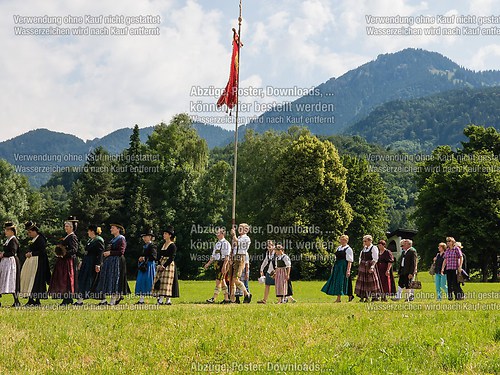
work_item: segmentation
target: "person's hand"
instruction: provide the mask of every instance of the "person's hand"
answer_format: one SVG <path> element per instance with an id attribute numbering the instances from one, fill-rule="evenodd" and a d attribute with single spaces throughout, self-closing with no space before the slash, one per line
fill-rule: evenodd
<path id="1" fill-rule="evenodd" d="M 140 256 L 142 257 L 139 257 L 138 261 L 140 262 L 144 262 L 145 261 L 145 257 L 144 256 Z"/>
<path id="2" fill-rule="evenodd" d="M 350 272 L 348 269 L 346 272 L 346 278 L 349 278 L 350 276 Z"/>
<path id="3" fill-rule="evenodd" d="M 230 232 L 231 234 L 231 236 L 235 236 L 235 230 L 233 227 Z"/>
<path id="4" fill-rule="evenodd" d="M 458 273 L 459 275 L 462 271 L 462 269 L 460 266 L 458 269 Z"/>
<path id="5" fill-rule="evenodd" d="M 95 272 L 98 273 L 100 272 L 100 267 L 101 266 L 97 265 L 95 267 Z"/>
<path id="6" fill-rule="evenodd" d="M 106 257 L 110 256 L 110 251 L 105 251 L 104 253 L 103 251 L 103 256 Z"/>
<path id="7" fill-rule="evenodd" d="M 260 276 L 263 277 L 264 275 L 264 273 L 262 272 L 260 272 Z"/>
<path id="8" fill-rule="evenodd" d="M 209 263 L 206 264 L 203 266 L 205 270 L 207 270 L 209 265 L 207 264 Z"/>
<path id="9" fill-rule="evenodd" d="M 390 276 L 390 272 L 388 269 L 385 273 L 386 276 Z"/>
<path id="10" fill-rule="evenodd" d="M 3 258 L 4 252 L 0 252 L 0 259 Z"/>
<path id="11" fill-rule="evenodd" d="M 77 268 L 78 271 L 80 271 L 81 267 L 81 263 L 78 263 Z"/>
<path id="12" fill-rule="evenodd" d="M 27 252 L 25 256 L 27 257 L 25 258 L 29 258 L 33 255 L 32 254 L 31 252 Z"/>
<path id="13" fill-rule="evenodd" d="M 166 269 L 163 265 L 159 265 L 158 268 L 159 271 L 164 271 Z"/>
<path id="14" fill-rule="evenodd" d="M 368 271 L 370 274 L 374 272 L 374 267 L 370 267 L 369 271 Z"/>
<path id="15" fill-rule="evenodd" d="M 409 274 L 408 277 L 410 280 L 413 279 L 413 274 Z"/>

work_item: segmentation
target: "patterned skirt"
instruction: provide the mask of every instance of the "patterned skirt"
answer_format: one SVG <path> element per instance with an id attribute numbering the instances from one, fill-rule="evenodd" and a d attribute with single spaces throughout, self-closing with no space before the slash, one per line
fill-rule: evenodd
<path id="1" fill-rule="evenodd" d="M 321 290 L 323 292 L 329 295 L 335 296 L 344 295 L 348 295 L 348 283 L 349 279 L 346 277 L 347 267 L 347 262 L 344 258 L 336 261 L 334 265 L 333 270 L 328 280 Z"/>
<path id="2" fill-rule="evenodd" d="M 99 277 L 99 281 L 96 288 L 96 295 L 99 298 L 103 298 L 107 295 L 123 295 L 130 294 L 130 289 L 128 285 L 126 271 L 126 262 L 124 256 L 107 256 L 102 264 Z"/>
<path id="3" fill-rule="evenodd" d="M 5 257 L 0 260 L 0 295 L 5 294 L 16 293 L 20 291 L 20 264 L 19 259 L 15 256 L 10 257 Z"/>
<path id="4" fill-rule="evenodd" d="M 288 295 L 288 280 L 286 280 L 287 273 L 286 268 L 277 268 L 275 271 L 275 284 L 276 296 L 279 297 L 283 297 Z"/>
<path id="5" fill-rule="evenodd" d="M 175 262 L 173 262 L 163 270 L 159 270 L 159 265 L 157 266 L 156 273 L 153 284 L 152 293 L 153 296 L 163 296 L 173 298 L 179 298 L 179 291 L 178 278 L 175 265 Z M 168 259 L 162 257 L 159 263 L 162 264 Z"/>
<path id="6" fill-rule="evenodd" d="M 98 298 L 97 294 L 95 290 L 97 286 L 100 274 L 95 271 L 94 256 L 90 256 L 86 255 L 83 259 L 79 274 L 78 279 L 79 292 L 82 298 L 86 299 L 93 298 Z"/>
<path id="7" fill-rule="evenodd" d="M 378 274 L 378 271 L 376 267 L 374 269 L 370 274 L 370 262 L 361 262 L 359 266 L 357 279 L 355 288 L 355 292 L 358 297 L 363 298 L 368 298 L 379 297 L 382 292 L 382 290 Z"/>
<path id="8" fill-rule="evenodd" d="M 72 257 L 64 258 L 58 257 L 55 265 L 49 288 L 49 294 L 52 298 L 59 299 L 64 299 L 73 297 L 75 293 L 75 275 L 74 260 Z"/>
<path id="9" fill-rule="evenodd" d="M 156 273 L 156 266 L 155 261 L 147 261 L 147 267 L 146 271 L 138 271 L 138 273 L 135 288 L 135 295 L 150 295 Z"/>

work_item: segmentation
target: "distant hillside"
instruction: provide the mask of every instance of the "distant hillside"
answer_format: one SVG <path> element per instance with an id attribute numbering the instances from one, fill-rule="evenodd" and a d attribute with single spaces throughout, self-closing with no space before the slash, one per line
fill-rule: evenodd
<path id="1" fill-rule="evenodd" d="M 469 124 L 492 126 L 500 130 L 500 87 L 492 88 L 455 90 L 423 98 L 404 101 L 400 100 L 387 103 L 375 109 L 367 117 L 346 130 L 345 134 L 353 134 L 363 136 L 367 141 L 394 148 L 400 148 L 410 152 L 427 152 L 439 145 L 459 146 L 461 141 L 466 140 L 462 130 Z"/>
<path id="2" fill-rule="evenodd" d="M 19 173 L 27 175 L 32 186 L 39 187 L 48 181 L 53 172 L 57 172 L 64 168 L 83 165 L 88 154 L 98 146 L 102 146 L 111 154 L 119 154 L 128 146 L 132 128 L 122 128 L 103 137 L 88 141 L 84 141 L 73 135 L 42 129 L 33 130 L 9 140 L 0 143 L 0 158 L 6 159 L 10 163 L 14 165 Z M 226 145 L 233 133 L 216 126 L 197 123 L 193 123 L 194 127 L 200 136 L 205 139 L 210 148 Z M 140 128 L 141 141 L 145 142 L 155 127 Z"/>
<path id="3" fill-rule="evenodd" d="M 379 55 L 377 59 L 348 72 L 337 79 L 333 78 L 317 87 L 314 93 L 300 98 L 292 103 L 290 111 L 285 107 L 264 113 L 257 121 L 251 123 L 247 126 L 261 133 L 269 129 L 285 130 L 292 125 L 306 126 L 315 134 L 328 135 L 340 133 L 351 125 L 367 116 L 373 108 L 390 101 L 412 99 L 460 88 L 477 88 L 500 85 L 500 71 L 474 72 L 464 68 L 438 53 L 417 49 L 406 49 L 396 53 Z M 335 124 L 327 123 L 334 118 Z M 311 104 L 313 108 L 304 107 Z"/>

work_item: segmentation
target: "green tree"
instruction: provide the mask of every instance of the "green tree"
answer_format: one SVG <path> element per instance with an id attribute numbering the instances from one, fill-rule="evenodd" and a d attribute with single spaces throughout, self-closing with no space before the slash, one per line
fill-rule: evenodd
<path id="1" fill-rule="evenodd" d="M 339 235 L 344 232 L 352 220 L 352 209 L 346 201 L 347 187 L 346 179 L 347 173 L 333 144 L 328 141 L 322 141 L 310 134 L 302 134 L 295 139 L 281 156 L 276 167 L 276 177 L 275 198 L 278 210 L 274 212 L 273 222 L 282 227 L 301 228 L 309 228 L 306 232 L 298 230 L 286 236 L 285 240 L 291 240 L 297 246 L 291 251 L 303 256 L 304 261 L 300 263 L 301 271 L 301 278 L 311 278 L 323 273 L 328 267 L 325 260 L 328 255 L 328 251 L 334 247 L 334 243 Z M 316 267 L 316 273 L 310 273 Z"/>
<path id="2" fill-rule="evenodd" d="M 73 184 L 70 194 L 69 214 L 77 216 L 83 226 L 93 223 L 97 224 L 106 223 L 114 218 L 121 203 L 121 192 L 115 185 L 115 180 L 116 174 L 119 170 L 107 151 L 101 147 L 97 147 L 89 156 L 77 181 Z M 80 224 L 80 230 L 84 231 L 83 227 Z"/>
<path id="3" fill-rule="evenodd" d="M 454 152 L 448 147 L 440 147 L 433 151 L 432 159 L 421 164 L 417 177 L 419 192 L 417 202 L 416 218 L 419 229 L 419 243 L 423 246 L 427 262 L 436 253 L 437 243 L 443 241 L 445 236 L 453 236 L 464 245 L 464 251 L 467 256 L 469 268 L 479 268 L 482 272 L 482 280 L 486 281 L 490 273 L 496 281 L 498 268 L 497 258 L 500 252 L 490 239 L 498 232 L 500 219 L 500 162 L 497 155 L 492 152 L 500 143 L 496 145 L 491 139 L 500 139 L 495 131 L 478 127 L 469 127 L 464 131 L 472 141 L 463 143 L 464 149 Z"/>
<path id="4" fill-rule="evenodd" d="M 29 215 L 30 205 L 30 200 L 37 199 L 33 195 L 27 179 L 26 177 L 16 173 L 13 166 L 3 159 L 0 159 L 0 218 L 1 222 L 12 221 L 15 223 L 20 223 Z"/>
<path id="5" fill-rule="evenodd" d="M 177 262 L 180 272 L 184 278 L 194 277 L 198 271 L 198 265 L 190 260 L 190 254 L 196 253 L 198 249 L 192 248 L 191 229 L 194 225 L 199 225 L 200 213 L 200 202 L 197 187 L 206 170 L 208 163 L 208 148 L 206 142 L 200 138 L 192 125 L 190 118 L 185 113 L 174 117 L 168 125 L 163 123 L 157 125 L 147 142 L 149 150 L 157 159 L 152 164 L 158 168 L 158 172 L 148 175 L 146 184 L 155 216 L 161 228 L 169 224 L 173 225 L 177 233 L 177 243 L 178 249 Z"/>
<path id="6" fill-rule="evenodd" d="M 353 212 L 353 218 L 346 231 L 350 238 L 353 248 L 362 248 L 362 239 L 363 235 L 370 234 L 376 239 L 385 237 L 388 221 L 386 210 L 388 206 L 387 202 L 388 198 L 385 192 L 385 186 L 379 174 L 374 172 L 370 172 L 368 162 L 364 159 L 353 157 L 345 154 L 342 158 L 343 165 L 347 170 L 347 190 L 346 200 L 351 205 Z"/>

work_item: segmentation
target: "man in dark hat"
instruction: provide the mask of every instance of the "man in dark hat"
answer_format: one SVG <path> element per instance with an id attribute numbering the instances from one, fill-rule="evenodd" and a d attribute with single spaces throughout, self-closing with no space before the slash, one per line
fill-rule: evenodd
<path id="1" fill-rule="evenodd" d="M 47 286 L 50 282 L 50 269 L 49 262 L 46 250 L 46 238 L 40 231 L 38 225 L 32 221 L 27 221 L 24 226 L 30 239 L 26 256 L 26 260 L 21 271 L 21 294 L 30 296 L 26 306 L 40 306 L 40 298 L 47 298 Z"/>
<path id="2" fill-rule="evenodd" d="M 18 296 L 20 289 L 20 263 L 17 255 L 19 248 L 19 242 L 16 236 L 16 225 L 12 222 L 8 222 L 4 224 L 4 232 L 7 239 L 3 245 L 3 251 L 0 251 L 0 296 L 3 294 L 13 294 L 14 298 L 14 303 L 11 307 L 20 307 Z"/>

